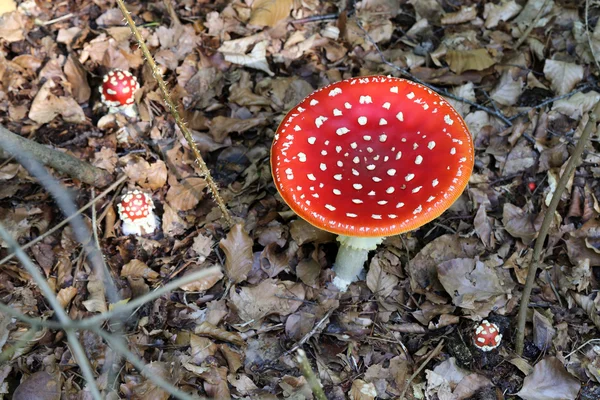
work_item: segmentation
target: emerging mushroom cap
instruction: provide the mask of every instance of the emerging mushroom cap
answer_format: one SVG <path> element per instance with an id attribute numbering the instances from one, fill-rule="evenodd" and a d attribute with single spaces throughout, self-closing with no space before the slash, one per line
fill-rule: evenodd
<path id="1" fill-rule="evenodd" d="M 133 105 L 135 98 L 134 94 L 140 87 L 136 77 L 131 74 L 130 72 L 118 69 L 115 69 L 108 72 L 103 78 L 103 83 L 99 89 L 101 96 L 101 100 L 104 105 L 115 108 L 126 107 Z"/>
<path id="2" fill-rule="evenodd" d="M 124 195 L 121 201 L 117 206 L 119 216 L 123 223 L 122 228 L 123 234 L 128 235 L 132 234 L 140 236 L 146 234 L 153 233 L 157 226 L 156 218 L 153 211 L 154 205 L 152 198 L 148 195 L 136 189 L 128 192 Z"/>
<path id="3" fill-rule="evenodd" d="M 467 185 L 474 164 L 474 150 L 471 136 L 461 116 L 446 100 L 424 86 L 404 79 L 380 76 L 371 76 L 341 81 L 315 91 L 288 113 L 277 130 L 271 151 L 271 167 L 277 189 L 288 205 L 301 217 L 319 228 L 338 234 L 365 237 L 377 237 L 393 235 L 416 229 L 439 216 L 454 203 Z"/>
<path id="4" fill-rule="evenodd" d="M 498 347 L 501 342 L 502 336 L 497 325 L 486 320 L 483 320 L 476 328 L 474 336 L 474 346 L 485 352 L 490 351 Z"/>

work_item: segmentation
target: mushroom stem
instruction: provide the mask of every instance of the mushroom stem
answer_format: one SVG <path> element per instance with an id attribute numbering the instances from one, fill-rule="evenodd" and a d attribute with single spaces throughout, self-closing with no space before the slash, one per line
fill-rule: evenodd
<path id="1" fill-rule="evenodd" d="M 355 237 L 340 235 L 337 239 L 340 243 L 340 245 L 334 266 L 335 277 L 333 283 L 341 292 L 345 292 L 350 284 L 355 281 L 361 273 L 368 256 L 369 251 L 374 250 L 383 241 L 383 237 Z"/>

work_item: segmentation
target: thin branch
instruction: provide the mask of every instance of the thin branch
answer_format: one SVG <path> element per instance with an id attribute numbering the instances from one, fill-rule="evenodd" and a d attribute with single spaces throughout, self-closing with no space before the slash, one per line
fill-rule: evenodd
<path id="1" fill-rule="evenodd" d="M 297 353 L 296 361 L 298 365 L 301 372 L 306 379 L 309 386 L 313 394 L 317 400 L 328 400 L 323 390 L 322 384 L 316 376 L 311 366 L 304 350 L 298 348 Z"/>
<path id="2" fill-rule="evenodd" d="M 117 0 L 117 4 L 140 47 L 149 65 L 153 75 L 156 80 L 171 114 L 186 140 L 199 165 L 201 171 L 207 183 L 207 187 L 221 211 L 223 216 L 228 224 L 232 226 L 233 222 L 226 206 L 219 193 L 219 190 L 206 164 L 195 143 L 190 131 L 180 115 L 175 104 L 172 99 L 170 93 L 152 56 L 144 41 L 123 1 L 124 0 Z"/>
<path id="3" fill-rule="evenodd" d="M 38 286 L 40 290 L 55 312 L 60 322 L 66 326 L 70 325 L 71 320 L 65 311 L 52 290 L 38 269 L 27 255 L 19 246 L 5 228 L 0 222 L 0 236 L 4 241 L 16 254 L 22 264 Z M 66 329 L 67 337 L 73 354 L 90 388 L 91 393 L 94 399 L 99 400 L 103 400 L 96 384 L 94 375 L 84 350 L 76 335 L 73 331 Z"/>
<path id="4" fill-rule="evenodd" d="M 441 340 L 439 344 L 436 347 L 430 354 L 421 364 L 413 374 L 408 380 L 400 396 L 400 400 L 404 400 L 408 388 L 412 382 L 418 375 L 426 366 L 442 349 L 444 344 L 444 340 Z"/>
<path id="5" fill-rule="evenodd" d="M 549 0 L 545 0 L 542 6 L 538 12 L 534 19 L 529 25 L 521 37 L 513 48 L 514 50 L 518 49 L 527 38 L 537 23 L 538 23 L 542 16 L 543 11 L 546 7 L 549 2 Z"/>
<path id="6" fill-rule="evenodd" d="M 106 196 L 107 194 L 111 192 L 123 182 L 129 178 L 125 175 L 123 175 L 109 187 L 107 189 L 91 200 L 74 214 L 65 219 L 55 226 L 41 235 L 20 247 L 24 250 L 28 249 L 48 236 L 52 234 L 62 227 L 67 224 L 77 216 L 93 205 L 98 201 Z M 12 253 L 0 260 L 0 265 L 4 264 L 16 255 Z"/>
<path id="7" fill-rule="evenodd" d="M 109 171 L 103 170 L 70 155 L 43 145 L 22 137 L 8 130 L 0 125 L 0 140 L 2 149 L 12 156 L 16 156 L 15 151 L 25 150 L 42 163 L 53 168 L 58 171 L 78 180 L 96 187 L 104 187 L 112 182 L 113 178 Z M 11 144 L 10 148 L 4 146 L 5 143 Z"/>
<path id="8" fill-rule="evenodd" d="M 534 247 L 533 254 L 526 281 L 521 298 L 518 316 L 518 322 L 515 343 L 515 350 L 518 355 L 522 355 L 524 347 L 525 328 L 527 317 L 527 312 L 530 298 L 538 267 L 541 261 L 541 254 L 549 230 L 562 195 L 570 178 L 581 161 L 581 155 L 593 131 L 595 131 L 598 119 L 600 119 L 600 101 L 591 113 L 582 134 L 577 143 L 553 194 L 551 201 L 545 213 L 543 221 L 537 238 Z"/>
<path id="9" fill-rule="evenodd" d="M 570 97 L 575 94 L 582 91 L 588 89 L 592 85 L 586 84 L 568 93 L 548 99 L 537 105 L 529 108 L 526 110 L 514 115 L 509 118 L 510 121 L 513 121 L 518 118 L 529 113 L 532 110 L 539 109 L 549 104 L 562 99 Z"/>
<path id="10" fill-rule="evenodd" d="M 113 348 L 119 353 L 123 355 L 140 373 L 155 384 L 175 397 L 184 400 L 192 400 L 205 399 L 198 396 L 191 396 L 181 391 L 169 383 L 157 374 L 150 371 L 143 361 L 130 351 L 120 338 L 116 337 L 97 327 L 93 327 L 91 330 L 100 336 Z"/>
<path id="11" fill-rule="evenodd" d="M 481 105 L 465 98 L 455 95 L 444 88 L 434 86 L 416 77 L 403 68 L 400 67 L 387 60 L 380 48 L 365 29 L 360 22 L 356 19 L 357 26 L 362 30 L 365 36 L 374 47 L 378 53 L 383 63 L 389 66 L 403 75 L 420 84 L 434 91 L 443 96 L 468 104 L 493 116 L 501 120 L 506 126 L 512 126 L 512 122 L 502 113 Z"/>
<path id="12" fill-rule="evenodd" d="M 106 312 L 92 316 L 83 320 L 73 322 L 73 328 L 89 329 L 100 324 L 101 322 L 123 314 L 129 313 L 138 307 L 159 297 L 181 286 L 204 278 L 210 275 L 217 273 L 221 270 L 217 265 L 209 268 L 191 273 L 158 288 L 155 291 L 149 292 L 123 305 L 116 306 L 112 309 Z"/>
<path id="13" fill-rule="evenodd" d="M 106 289 L 108 299 L 112 304 L 116 304 L 119 300 L 119 296 L 114 283 L 112 280 L 103 256 L 98 248 L 97 248 L 89 241 L 90 235 L 82 216 L 77 213 L 76 207 L 69 194 L 46 170 L 35 158 L 32 154 L 17 141 L 8 140 L 0 134 L 0 147 L 13 155 L 26 170 L 40 182 L 54 198 L 66 217 L 74 216 L 71 222 L 75 238 L 82 244 L 88 258 L 97 276 L 101 277 Z"/>

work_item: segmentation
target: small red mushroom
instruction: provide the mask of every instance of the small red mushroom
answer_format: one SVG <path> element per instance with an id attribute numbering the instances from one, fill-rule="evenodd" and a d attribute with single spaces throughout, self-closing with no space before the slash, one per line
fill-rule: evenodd
<path id="1" fill-rule="evenodd" d="M 499 346 L 501 342 L 502 336 L 497 325 L 486 320 L 483 320 L 476 328 L 473 340 L 474 342 L 474 346 L 481 350 L 485 352 L 491 351 Z"/>
<path id="2" fill-rule="evenodd" d="M 334 268 L 336 276 L 333 283 L 343 292 L 360 274 L 369 251 L 375 249 L 384 237 L 414 230 L 436 218 L 456 201 L 467 185 L 474 164 L 474 150 L 471 136 L 461 116 L 446 100 L 425 86 L 403 79 L 380 76 L 371 76 L 341 81 L 315 91 L 287 114 L 276 132 L 271 151 L 271 164 L 274 181 L 282 198 L 298 215 L 317 227 L 338 234 L 341 245 Z"/>
<path id="3" fill-rule="evenodd" d="M 117 207 L 120 219 L 122 220 L 122 228 L 124 236 L 132 234 L 140 236 L 146 234 L 150 234 L 154 232 L 157 226 L 156 216 L 153 211 L 154 205 L 152 198 L 148 195 L 136 189 L 125 194 Z"/>
<path id="4" fill-rule="evenodd" d="M 529 182 L 527 185 L 529 190 L 532 192 L 534 192 L 536 190 L 536 186 L 537 187 L 535 182 Z"/>
<path id="5" fill-rule="evenodd" d="M 101 96 L 101 102 L 108 107 L 110 113 L 122 112 L 131 117 L 135 116 L 134 104 L 135 98 L 135 93 L 140 87 L 136 78 L 130 72 L 118 69 L 115 69 L 108 72 L 103 78 L 103 83 L 99 89 Z"/>

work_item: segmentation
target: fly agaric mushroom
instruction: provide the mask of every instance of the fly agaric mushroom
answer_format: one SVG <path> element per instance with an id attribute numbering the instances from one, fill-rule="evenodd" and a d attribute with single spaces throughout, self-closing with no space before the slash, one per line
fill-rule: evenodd
<path id="1" fill-rule="evenodd" d="M 148 195 L 136 189 L 125 194 L 117 207 L 120 219 L 122 220 L 122 230 L 124 235 L 128 235 L 132 234 L 140 236 L 146 234 L 153 233 L 157 226 L 156 216 L 153 211 L 154 205 L 152 198 Z"/>
<path id="2" fill-rule="evenodd" d="M 136 114 L 134 109 L 135 93 L 140 87 L 136 78 L 130 72 L 118 69 L 115 69 L 108 72 L 103 78 L 103 83 L 99 89 L 101 96 L 101 102 L 109 108 L 109 113 L 121 112 L 130 117 L 135 117 Z"/>
<path id="3" fill-rule="evenodd" d="M 440 96 L 424 86 L 404 79 L 380 76 L 371 76 L 341 81 L 315 91 L 287 114 L 276 132 L 271 151 L 271 164 L 274 181 L 283 200 L 302 218 L 321 229 L 338 234 L 338 240 L 341 244 L 334 267 L 336 275 L 333 284 L 344 292 L 362 271 L 370 250 L 374 250 L 384 237 L 414 230 L 438 217 L 457 200 L 466 186 L 473 168 L 474 152 L 471 135 L 459 113 Z"/>
<path id="4" fill-rule="evenodd" d="M 487 320 L 483 320 L 476 328 L 474 338 L 473 338 L 475 347 L 485 352 L 491 351 L 499 346 L 501 342 L 502 336 L 497 325 L 493 323 L 488 322 Z"/>

